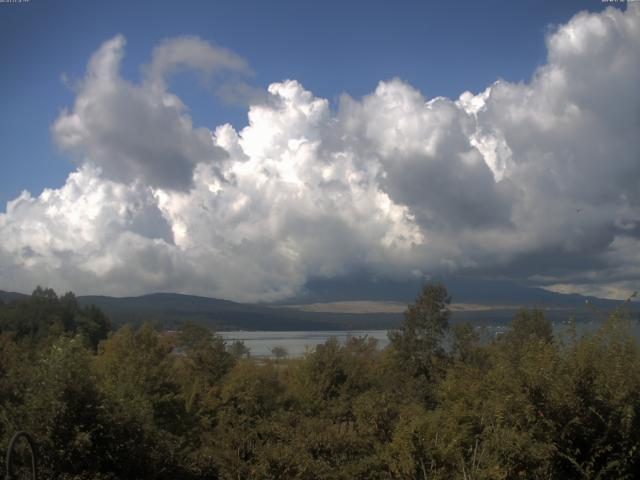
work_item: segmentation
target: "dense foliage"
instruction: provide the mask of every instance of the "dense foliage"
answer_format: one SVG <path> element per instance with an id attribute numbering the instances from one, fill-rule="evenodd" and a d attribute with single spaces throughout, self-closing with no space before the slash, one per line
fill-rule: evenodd
<path id="1" fill-rule="evenodd" d="M 612 315 L 598 331 L 581 336 L 570 328 L 558 338 L 541 311 L 521 311 L 503 336 L 482 343 L 477 330 L 468 325 L 449 326 L 449 296 L 442 285 L 426 285 L 414 304 L 407 309 L 402 327 L 390 334 L 391 345 L 380 352 L 372 338 L 352 338 L 343 346 L 333 338 L 301 358 L 287 358 L 286 351 L 278 351 L 277 360 L 252 359 L 242 344 L 226 345 L 221 338 L 202 326 L 186 323 L 179 332 L 158 332 L 148 325 L 111 331 L 107 319 L 95 308 L 79 308 L 72 293 L 58 298 L 53 291 L 38 289 L 28 298 L 0 305 L 0 447 L 6 449 L 10 436 L 20 428 L 32 432 L 40 448 L 43 478 L 94 479 L 398 479 L 635 478 L 640 468 L 640 349 L 619 313 Z"/>

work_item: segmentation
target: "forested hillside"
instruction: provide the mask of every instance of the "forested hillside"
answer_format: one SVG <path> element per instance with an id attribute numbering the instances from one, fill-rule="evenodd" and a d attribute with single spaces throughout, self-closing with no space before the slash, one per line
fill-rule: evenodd
<path id="1" fill-rule="evenodd" d="M 312 296 L 293 298 L 278 304 L 261 304 L 241 303 L 207 297 L 170 293 L 155 293 L 132 297 L 115 297 L 92 295 L 75 297 L 80 307 L 95 306 L 108 316 L 116 327 L 129 323 L 137 326 L 149 322 L 159 329 L 175 329 L 188 320 L 219 331 L 239 330 L 290 331 L 387 329 L 397 328 L 403 318 L 400 310 L 387 311 L 377 298 L 386 298 L 397 305 L 405 305 L 413 301 L 406 298 L 408 292 L 416 292 L 420 288 L 413 282 L 379 284 L 356 277 L 353 281 L 359 286 L 348 286 L 347 281 L 338 282 L 335 291 L 314 283 L 316 293 Z M 492 326 L 508 323 L 520 308 L 542 308 L 550 321 L 562 323 L 571 317 L 580 322 L 590 322 L 598 319 L 599 315 L 595 310 L 610 311 L 621 305 L 621 301 L 547 292 L 540 289 L 521 287 L 508 282 L 468 280 L 457 278 L 452 282 L 455 288 L 454 323 L 469 321 L 476 325 Z M 340 299 L 372 301 L 371 305 L 362 312 L 355 309 L 339 311 L 332 307 L 332 302 Z M 0 291 L 0 301 L 10 302 L 27 296 L 19 293 Z M 387 291 L 388 297 L 381 297 L 381 290 Z M 637 318 L 640 314 L 636 308 L 633 313 Z M 318 305 L 312 303 L 316 300 L 320 300 Z"/>
<path id="2" fill-rule="evenodd" d="M 205 326 L 219 330 L 273 330 L 277 331 L 296 330 L 302 331 L 377 328 L 386 329 L 398 326 L 401 315 L 380 313 L 369 315 L 338 313 L 324 313 L 306 312 L 274 305 L 241 303 L 205 297 L 167 293 L 157 293 L 134 297 L 81 296 L 77 300 L 82 305 L 95 305 L 105 312 L 117 324 L 129 323 L 138 324 L 151 321 L 160 328 L 175 329 L 186 320 L 196 322 Z"/>
<path id="3" fill-rule="evenodd" d="M 72 293 L 58 297 L 53 291 L 37 289 L 31 297 L 0 302 L 0 447 L 5 449 L 12 434 L 21 428 L 34 434 L 40 453 L 41 478 L 79 479 L 452 479 L 534 479 L 633 478 L 640 469 L 640 351 L 621 310 L 614 312 L 599 330 L 581 338 L 570 327 L 561 338 L 554 337 L 550 323 L 541 311 L 519 311 L 505 334 L 485 344 L 471 324 L 450 325 L 449 296 L 441 284 L 427 284 L 406 313 L 399 329 L 390 333 L 390 346 L 381 352 L 370 338 L 351 338 L 345 346 L 332 339 L 300 359 L 256 360 L 202 326 L 187 322 L 175 335 L 155 330 L 149 325 L 112 330 L 108 319 L 95 307 L 80 307 Z"/>

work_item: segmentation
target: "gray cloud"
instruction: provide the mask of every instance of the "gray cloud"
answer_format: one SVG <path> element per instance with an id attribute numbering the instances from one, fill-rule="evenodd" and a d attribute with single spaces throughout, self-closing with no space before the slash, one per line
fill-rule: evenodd
<path id="1" fill-rule="evenodd" d="M 343 99 L 340 129 L 358 137 L 358 157 L 377 159 L 383 168 L 378 182 L 394 201 L 409 207 L 424 229 L 442 229 L 479 228 L 486 226 L 509 225 L 511 198 L 507 182 L 497 182 L 479 151 L 470 142 L 470 135 L 475 128 L 473 118 L 449 99 L 441 98 L 426 101 L 419 92 L 398 80 L 379 84 L 375 93 L 364 98 L 360 103 L 347 98 Z"/>
<path id="2" fill-rule="evenodd" d="M 146 80 L 140 85 L 131 84 L 119 76 L 119 65 L 124 52 L 125 40 L 121 35 L 103 44 L 90 60 L 86 75 L 79 87 L 73 111 L 64 110 L 52 126 L 53 138 L 63 151 L 69 152 L 78 164 L 90 163 L 100 168 L 104 176 L 124 183 L 138 181 L 151 186 L 183 190 L 191 188 L 193 169 L 198 163 L 219 161 L 225 157 L 225 152 L 214 145 L 209 130 L 202 128 L 194 128 L 183 103 L 166 89 L 165 77 L 179 68 L 188 68 L 210 73 L 217 70 L 248 71 L 245 61 L 226 50 L 215 47 L 194 37 L 183 37 L 165 41 L 154 50 L 152 62 L 146 69 Z"/>

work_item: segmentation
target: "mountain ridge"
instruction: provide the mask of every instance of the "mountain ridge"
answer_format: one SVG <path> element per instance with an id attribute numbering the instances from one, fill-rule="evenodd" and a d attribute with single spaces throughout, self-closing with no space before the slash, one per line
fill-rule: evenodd
<path id="1" fill-rule="evenodd" d="M 102 295 L 82 295 L 77 297 L 80 305 L 96 305 L 117 324 L 151 322 L 166 328 L 174 328 L 186 321 L 198 322 L 219 330 L 354 330 L 396 327 L 402 319 L 402 304 L 411 304 L 420 290 L 416 282 L 373 282 L 369 280 L 352 279 L 348 285 L 343 285 L 340 280 L 324 288 L 316 282 L 314 291 L 310 290 L 286 303 L 244 303 L 204 296 L 166 292 L 157 292 L 137 296 L 117 297 Z M 518 286 L 504 281 L 468 279 L 441 279 L 451 285 L 453 321 L 471 321 L 479 324 L 508 322 L 519 308 L 543 307 L 552 320 L 564 320 L 571 316 L 581 319 L 593 318 L 596 313 L 585 308 L 587 302 L 597 309 L 610 312 L 623 302 L 573 294 L 562 294 L 535 288 Z M 10 301 L 28 296 L 17 292 L 0 291 L 0 301 Z M 347 302 L 350 308 L 340 311 L 334 305 Z M 359 303 L 367 306 L 360 311 L 352 307 Z M 394 303 L 396 308 L 389 310 L 388 303 Z M 412 289 L 414 294 L 411 299 L 408 293 Z M 392 299 L 382 300 L 385 296 Z"/>

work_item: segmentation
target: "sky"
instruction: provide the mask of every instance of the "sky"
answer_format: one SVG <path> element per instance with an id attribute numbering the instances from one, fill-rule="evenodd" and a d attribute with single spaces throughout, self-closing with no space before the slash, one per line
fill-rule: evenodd
<path id="1" fill-rule="evenodd" d="M 21 3 L 0 3 L 0 289 L 26 291 L 43 282 L 60 290 L 121 295 L 171 290 L 241 300 L 279 300 L 297 294 L 311 278 L 337 278 L 364 272 L 381 279 L 427 278 L 444 273 L 502 278 L 559 291 L 622 298 L 639 288 L 640 253 L 640 4 L 602 1 L 369 2 L 89 2 L 32 0 Z"/>

